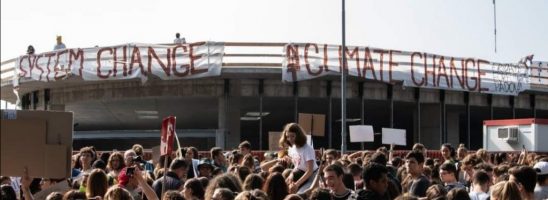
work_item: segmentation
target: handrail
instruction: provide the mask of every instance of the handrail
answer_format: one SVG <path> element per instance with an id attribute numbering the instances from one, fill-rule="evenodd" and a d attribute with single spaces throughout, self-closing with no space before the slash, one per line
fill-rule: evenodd
<path id="1" fill-rule="evenodd" d="M 244 67 L 249 68 L 281 68 L 284 55 L 283 53 L 283 47 L 289 43 L 275 42 L 222 42 L 225 47 L 224 59 L 222 65 L 223 67 L 232 68 Z M 2 62 L 0 67 L 1 87 L 12 84 L 12 80 L 15 76 L 15 67 L 17 58 L 13 58 Z M 548 86 L 531 83 L 531 90 L 544 90 Z M 548 81 L 548 77 L 540 76 L 539 78 L 538 74 L 532 74 L 529 76 L 533 79 L 540 79 Z M 172 43 L 162 45 L 173 45 Z M 530 67 L 533 69 L 538 69 L 535 67 Z"/>

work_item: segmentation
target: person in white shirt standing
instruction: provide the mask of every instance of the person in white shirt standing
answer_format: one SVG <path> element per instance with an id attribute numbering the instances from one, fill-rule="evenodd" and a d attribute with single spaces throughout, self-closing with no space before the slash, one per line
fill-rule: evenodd
<path id="1" fill-rule="evenodd" d="M 174 43 L 177 44 L 185 44 L 186 42 L 185 38 L 183 37 L 184 38 L 180 38 L 180 33 L 176 33 L 176 38 L 174 39 Z"/>
<path id="2" fill-rule="evenodd" d="M 491 184 L 491 180 L 486 172 L 482 170 L 481 170 L 474 172 L 472 184 L 469 194 L 471 200 L 485 200 L 489 198 L 489 196 L 488 191 Z"/>
<path id="3" fill-rule="evenodd" d="M 315 150 L 307 143 L 305 132 L 301 126 L 296 123 L 290 123 L 285 126 L 279 142 L 281 146 L 289 146 L 288 153 L 289 157 L 295 168 L 291 174 L 286 180 L 288 184 L 290 193 L 302 193 L 309 188 L 313 181 L 314 174 L 317 173 L 318 166 L 316 162 Z"/>

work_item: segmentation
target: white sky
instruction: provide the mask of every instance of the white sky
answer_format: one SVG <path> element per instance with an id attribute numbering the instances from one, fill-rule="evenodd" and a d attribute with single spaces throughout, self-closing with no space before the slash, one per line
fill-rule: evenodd
<path id="1" fill-rule="evenodd" d="M 133 0 L 129 1 L 109 0 L 77 1 L 71 0 L 1 0 L 1 61 L 25 54 L 27 45 L 32 44 L 38 53 L 52 50 L 56 35 L 62 35 L 67 48 L 113 45 L 131 42 L 154 43 L 168 43 L 173 41 L 175 32 L 180 32 L 189 41 L 209 40 L 217 41 L 270 42 L 311 42 L 341 44 L 341 0 L 278 0 L 274 1 L 254 0 L 237 0 L 161 1 Z M 548 0 L 497 0 L 497 12 L 498 52 L 494 53 L 493 18 L 493 5 L 491 0 L 347 0 L 347 45 L 358 45 L 414 51 L 421 51 L 459 57 L 474 57 L 500 62 L 516 62 L 521 58 L 531 53 L 535 54 L 535 60 L 548 61 Z"/>

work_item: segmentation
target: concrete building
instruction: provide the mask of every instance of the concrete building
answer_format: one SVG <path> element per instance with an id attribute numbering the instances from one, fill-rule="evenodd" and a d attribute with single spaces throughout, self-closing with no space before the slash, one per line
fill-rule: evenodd
<path id="1" fill-rule="evenodd" d="M 313 137 L 315 147 L 339 148 L 341 139 L 341 104 L 340 80 L 338 76 L 327 76 L 311 80 L 288 83 L 281 82 L 281 63 L 283 43 L 226 43 L 221 76 L 186 80 L 161 80 L 153 77 L 143 84 L 139 79 L 108 81 L 85 81 L 78 77 L 72 77 L 67 80 L 51 82 L 41 82 L 29 79 L 21 80 L 20 91 L 22 109 L 74 111 L 75 140 L 74 149 L 90 144 L 101 150 L 125 149 L 138 142 L 148 148 L 159 145 L 159 130 L 162 118 L 169 115 L 177 116 L 177 132 L 183 145 L 194 145 L 202 151 L 214 146 L 234 149 L 242 140 L 250 140 L 254 149 L 268 149 L 268 131 L 280 131 L 286 123 L 297 121 L 298 113 L 326 114 L 326 137 Z M 381 132 L 382 127 L 406 128 L 409 149 L 415 142 L 424 143 L 428 149 L 439 149 L 441 143 L 449 142 L 455 145 L 462 143 L 472 149 L 482 148 L 483 121 L 493 119 L 534 118 L 548 118 L 548 86 L 531 84 L 531 89 L 516 96 L 493 95 L 480 93 L 404 87 L 400 84 L 388 84 L 348 76 L 347 87 L 347 116 L 349 125 L 366 124 L 373 125 L 375 132 Z M 12 83 L 15 59 L 2 63 L 2 77 L 1 90 L 2 100 L 16 102 Z M 366 150 L 380 146 L 380 136 L 376 136 L 375 143 L 364 143 Z M 361 143 L 348 143 L 348 150 L 363 148 Z"/>

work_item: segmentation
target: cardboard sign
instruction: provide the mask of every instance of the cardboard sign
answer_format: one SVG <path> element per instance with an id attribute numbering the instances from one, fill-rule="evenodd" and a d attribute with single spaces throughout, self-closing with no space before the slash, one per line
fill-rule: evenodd
<path id="1" fill-rule="evenodd" d="M 312 117 L 312 135 L 315 136 L 324 137 L 325 135 L 325 115 L 321 114 L 313 114 Z"/>
<path id="2" fill-rule="evenodd" d="M 163 119 L 161 129 L 161 136 L 160 153 L 162 156 L 165 155 L 171 155 L 171 154 L 173 150 L 173 146 L 172 146 L 175 134 L 175 130 L 176 120 L 174 116 L 170 116 Z"/>
<path id="3" fill-rule="evenodd" d="M 374 140 L 374 134 L 373 127 L 368 125 L 357 125 L 355 126 L 351 126 L 349 127 L 350 135 L 350 141 L 353 142 L 373 142 Z"/>
<path id="4" fill-rule="evenodd" d="M 34 177 L 57 178 L 67 178 L 71 176 L 70 160 L 72 152 L 73 122 L 73 114 L 69 112 L 35 111 L 18 110 L 16 114 L 18 118 L 9 120 L 1 120 L 1 131 L 2 135 L 1 144 L 1 170 L 0 174 L 4 176 L 22 176 L 24 167 L 28 167 L 29 176 Z M 4 109 L 1 114 L 4 115 Z"/>
<path id="5" fill-rule="evenodd" d="M 272 151 L 278 151 L 280 149 L 279 146 L 279 141 L 281 137 L 282 132 L 269 132 L 269 150 Z"/>
<path id="6" fill-rule="evenodd" d="M 312 114 L 303 113 L 299 113 L 298 116 L 298 123 L 304 130 L 306 134 L 310 134 L 312 131 L 312 122 L 313 118 Z"/>
<path id="7" fill-rule="evenodd" d="M 382 128 L 382 144 L 392 144 L 405 146 L 407 145 L 406 140 L 406 130 L 404 129 L 398 129 L 386 128 Z"/>

